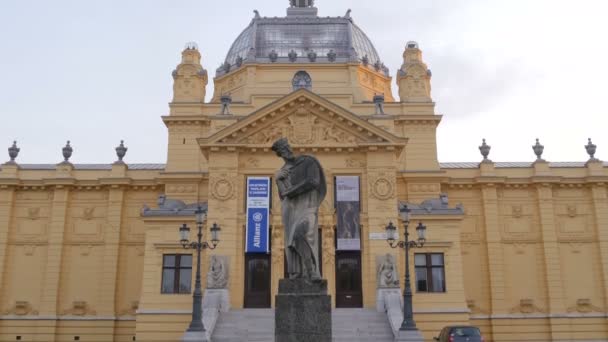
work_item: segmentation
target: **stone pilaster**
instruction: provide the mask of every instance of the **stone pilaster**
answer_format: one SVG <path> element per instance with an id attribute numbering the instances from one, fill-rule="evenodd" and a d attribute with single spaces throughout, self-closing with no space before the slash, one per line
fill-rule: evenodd
<path id="1" fill-rule="evenodd" d="M 394 152 L 388 151 L 372 150 L 367 155 L 367 169 L 362 178 L 362 189 L 363 207 L 367 212 L 367 222 L 362 222 L 361 236 L 362 262 L 362 289 L 364 296 L 363 301 L 364 307 L 375 307 L 376 303 L 375 293 L 376 287 L 376 256 L 385 254 L 388 246 L 385 240 L 368 240 L 369 233 L 382 233 L 387 224 L 391 221 L 401 228 L 401 224 L 396 210 L 397 204 L 397 193 L 395 159 Z"/>
<path id="2" fill-rule="evenodd" d="M 8 252 L 8 244 L 9 228 L 11 224 L 11 219 L 13 211 L 15 198 L 15 190 L 11 187 L 4 188 L 0 188 L 0 293 L 4 293 L 4 286 L 6 269 L 5 265 Z M 0 299 L 2 299 L 0 294 Z"/>
<path id="3" fill-rule="evenodd" d="M 592 185 L 591 191 L 594 210 L 596 232 L 599 243 L 600 257 L 602 261 L 600 266 L 602 270 L 603 287 L 604 293 L 605 308 L 608 308 L 608 229 L 605 228 L 608 227 L 608 198 L 606 186 L 603 184 Z"/>
<path id="4" fill-rule="evenodd" d="M 109 191 L 109 196 L 107 214 L 107 223 L 105 229 L 105 235 L 104 256 L 102 270 L 102 283 L 99 288 L 100 304 L 98 314 L 104 316 L 112 316 L 116 315 L 116 299 L 117 277 L 119 254 L 119 243 L 124 200 L 124 189 L 118 187 L 112 187 Z"/>
<path id="5" fill-rule="evenodd" d="M 499 220 L 499 214 L 497 190 L 494 184 L 487 184 L 482 187 L 481 191 L 483 204 L 483 214 L 485 222 L 488 260 L 488 266 L 491 294 L 491 314 L 503 314 L 507 312 L 506 303 L 504 261 L 504 257 L 501 239 Z M 494 334 L 497 329 L 497 322 L 491 321 L 492 330 Z"/>
<path id="6" fill-rule="evenodd" d="M 550 184 L 542 184 L 537 187 L 537 191 L 541 229 L 544 250 L 546 273 L 547 271 L 547 288 L 549 296 L 549 307 L 551 313 L 560 313 L 565 312 L 560 261 L 555 219 L 555 212 L 553 200 L 553 192 Z"/>
<path id="7" fill-rule="evenodd" d="M 242 280 L 244 275 L 244 266 L 245 234 L 243 225 L 239 223 L 236 213 L 242 212 L 244 208 L 244 178 L 239 177 L 238 170 L 239 153 L 235 151 L 225 151 L 210 152 L 209 159 L 209 165 L 213 165 L 209 170 L 209 192 L 207 225 L 204 237 L 209 238 L 208 227 L 215 222 L 221 226 L 221 241 L 217 249 L 211 253 L 229 256 L 231 276 L 229 286 L 232 307 L 243 307 L 244 291 L 245 284 Z M 208 251 L 203 252 L 207 255 L 212 252 Z"/>
<path id="8" fill-rule="evenodd" d="M 50 215 L 49 236 L 47 258 L 43 283 L 40 307 L 40 315 L 48 315 L 53 316 L 57 314 L 57 308 L 58 294 L 61 277 L 61 271 L 63 259 L 63 247 L 67 213 L 69 204 L 70 194 L 69 188 L 64 186 L 57 186 L 54 191 Z"/>

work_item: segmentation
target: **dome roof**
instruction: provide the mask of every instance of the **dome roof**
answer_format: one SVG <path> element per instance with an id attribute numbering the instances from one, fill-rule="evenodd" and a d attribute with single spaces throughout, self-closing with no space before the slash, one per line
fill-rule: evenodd
<path id="1" fill-rule="evenodd" d="M 375 47 L 367 36 L 352 20 L 349 13 L 344 17 L 317 17 L 315 8 L 314 15 L 289 15 L 285 17 L 263 18 L 257 14 L 250 24 L 238 37 L 231 46 L 224 63 L 217 71 L 218 76 L 225 74 L 247 62 L 266 63 L 280 62 L 285 63 L 295 62 L 300 63 L 357 62 L 372 65 L 378 70 L 388 75 L 388 70 L 382 63 Z"/>

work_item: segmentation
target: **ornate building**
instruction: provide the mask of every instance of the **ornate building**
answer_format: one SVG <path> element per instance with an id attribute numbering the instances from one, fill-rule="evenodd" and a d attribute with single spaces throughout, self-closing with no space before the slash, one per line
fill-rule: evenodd
<path id="1" fill-rule="evenodd" d="M 535 145 L 536 161 L 519 163 L 491 162 L 485 140 L 480 149 L 485 159 L 479 163 L 440 163 L 437 158 L 436 131 L 442 117 L 436 114 L 431 92 L 431 73 L 416 42 L 407 42 L 401 67 L 395 74 L 399 101 L 392 96 L 391 76 L 370 40 L 348 13 L 342 17 L 319 17 L 312 0 L 292 0 L 286 17 L 266 18 L 257 13 L 233 44 L 214 78 L 215 90 L 211 102 L 204 102 L 208 78 L 197 45 L 188 44 L 174 73 L 174 92 L 169 114 L 162 118 L 169 132 L 167 162 L 163 165 L 123 163 L 126 149 L 122 143 L 117 149 L 119 160 L 111 165 L 72 165 L 70 143 L 63 149 L 64 160 L 56 165 L 18 164 L 18 146 L 9 147 L 10 159 L 0 170 L 0 341 L 172 341 L 180 338 L 191 318 L 193 276 L 192 254 L 179 244 L 178 227 L 184 223 L 194 225 L 194 208 L 205 207 L 208 223 L 221 225 L 221 241 L 217 249 L 203 253 L 203 271 L 210 269 L 207 284 L 229 289 L 229 307 L 236 308 L 272 307 L 279 280 L 284 274 L 283 243 L 279 198 L 273 186 L 269 200 L 267 251 L 248 252 L 247 183 L 253 177 L 272 178 L 282 162 L 269 148 L 277 138 L 287 137 L 297 153 L 313 154 L 322 162 L 330 191 L 320 210 L 321 266 L 336 307 L 377 307 L 378 287 L 398 285 L 392 272 L 404 275 L 403 251 L 388 249 L 383 229 L 390 221 L 399 223 L 398 204 L 407 204 L 413 209 L 413 221 L 423 220 L 428 228 L 427 243 L 410 260 L 414 275 L 414 307 L 418 325 L 429 341 L 445 324 L 479 325 L 488 340 L 593 341 L 607 340 L 608 280 L 608 172 L 604 163 L 594 158 L 595 147 L 588 143 L 589 161 L 579 163 L 549 162 L 542 159 L 542 144 Z M 357 204 L 341 211 L 341 184 L 346 178 L 354 185 L 349 202 Z"/>

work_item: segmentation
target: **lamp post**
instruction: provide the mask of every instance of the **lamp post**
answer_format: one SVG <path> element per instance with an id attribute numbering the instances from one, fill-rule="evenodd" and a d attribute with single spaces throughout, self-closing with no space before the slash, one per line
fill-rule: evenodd
<path id="1" fill-rule="evenodd" d="M 406 269 L 405 274 L 405 282 L 403 311 L 404 316 L 402 324 L 399 330 L 403 331 L 412 330 L 417 330 L 415 322 L 413 318 L 413 309 L 412 298 L 413 296 L 411 288 L 409 262 L 409 250 L 412 248 L 422 248 L 426 240 L 426 226 L 419 222 L 416 228 L 418 239 L 410 241 L 408 229 L 410 222 L 410 214 L 411 210 L 406 206 L 400 210 L 401 219 L 404 221 L 404 233 L 405 241 L 398 241 L 396 228 L 391 221 L 386 227 L 387 241 L 392 249 L 399 247 L 405 249 L 405 265 Z"/>
<path id="2" fill-rule="evenodd" d="M 197 252 L 197 268 L 195 286 L 193 297 L 193 307 L 192 320 L 188 329 L 186 330 L 189 332 L 204 332 L 205 328 L 202 319 L 202 300 L 201 277 L 201 251 L 204 249 L 215 249 L 219 242 L 219 234 L 220 228 L 215 222 L 210 229 L 211 233 L 211 244 L 205 241 L 202 241 L 203 235 L 203 224 L 206 219 L 206 211 L 205 213 L 200 206 L 195 210 L 197 229 L 198 227 L 197 241 L 190 241 L 189 238 L 190 229 L 185 223 L 179 228 L 180 238 L 180 242 L 184 249 L 195 249 Z"/>

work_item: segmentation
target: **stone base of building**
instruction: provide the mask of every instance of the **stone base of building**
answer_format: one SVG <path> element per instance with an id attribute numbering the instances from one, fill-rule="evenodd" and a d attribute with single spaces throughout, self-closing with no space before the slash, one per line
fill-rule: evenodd
<path id="1" fill-rule="evenodd" d="M 280 342 L 331 342 L 332 338 L 331 298 L 327 290 L 327 280 L 285 279 L 279 280 L 279 290 L 276 296 L 275 323 L 275 341 Z"/>

